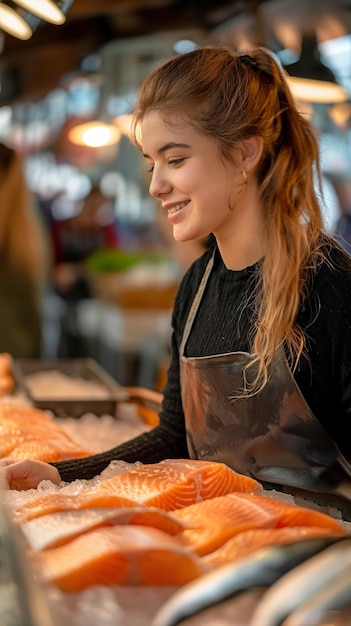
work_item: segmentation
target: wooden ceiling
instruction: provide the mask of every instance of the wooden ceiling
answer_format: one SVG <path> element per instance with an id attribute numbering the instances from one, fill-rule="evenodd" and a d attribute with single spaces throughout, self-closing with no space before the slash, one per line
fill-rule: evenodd
<path id="1" fill-rule="evenodd" d="M 84 57 L 112 41 L 152 34 L 162 31 L 190 29 L 202 29 L 206 34 L 227 21 L 231 21 L 239 33 L 249 26 L 252 43 L 275 46 L 279 46 L 277 35 L 267 41 L 267 32 L 272 33 L 266 26 L 278 21 L 281 26 L 296 32 L 301 31 L 308 16 L 313 15 L 321 25 L 321 38 L 351 32 L 351 2 L 347 0 L 60 0 L 67 17 L 65 24 L 58 26 L 49 25 L 35 18 L 33 36 L 28 41 L 22 41 L 0 32 L 0 106 L 18 101 L 38 99 L 57 86 L 62 76 L 78 70 Z M 16 6 L 11 0 L 3 0 L 8 4 Z"/>
<path id="2" fill-rule="evenodd" d="M 9 101 L 38 98 L 55 87 L 62 76 L 78 69 L 83 58 L 88 54 L 97 50 L 110 41 L 128 37 L 137 37 L 163 30 L 190 28 L 203 28 L 206 32 L 228 17 L 235 15 L 251 4 L 250 0 L 246 2 L 229 0 L 64 0 L 63 5 L 66 15 L 66 23 L 60 26 L 50 25 L 34 18 L 35 29 L 31 38 L 25 42 L 6 34 L 0 35 L 0 77 L 2 76 L 2 89 L 0 93 L 0 104 L 5 104 Z M 28 18 L 28 13 L 20 9 L 23 16 Z"/>

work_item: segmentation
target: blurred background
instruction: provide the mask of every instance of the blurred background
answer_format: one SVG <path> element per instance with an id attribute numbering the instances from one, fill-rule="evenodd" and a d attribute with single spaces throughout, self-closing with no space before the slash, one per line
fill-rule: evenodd
<path id="1" fill-rule="evenodd" d="M 0 3 L 0 206 L 0 252 L 2 260 L 0 271 L 0 351 L 8 351 L 16 358 L 58 359 L 92 356 L 123 385 L 138 385 L 162 389 L 168 365 L 171 309 L 176 288 L 184 271 L 207 244 L 175 244 L 168 226 L 148 194 L 145 169 L 128 138 L 129 116 L 140 80 L 158 63 L 174 53 L 183 53 L 205 42 L 224 42 L 244 50 L 261 44 L 273 51 L 290 76 L 291 88 L 303 113 L 312 120 L 320 141 L 324 192 L 321 198 L 326 230 L 337 235 L 347 249 L 351 241 L 351 2 L 342 0 L 109 0 L 7 0 Z"/>

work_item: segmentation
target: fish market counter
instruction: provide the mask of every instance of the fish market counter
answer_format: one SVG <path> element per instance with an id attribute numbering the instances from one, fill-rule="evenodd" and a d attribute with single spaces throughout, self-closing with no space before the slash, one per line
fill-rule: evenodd
<path id="1" fill-rule="evenodd" d="M 202 461 L 168 460 L 152 466 L 114 462 L 99 476 L 89 481 L 76 481 L 58 486 L 44 480 L 35 491 L 1 491 L 0 525 L 0 625 L 5 626 L 189 626 L 337 626 L 351 623 L 351 545 L 350 524 L 341 519 L 338 511 L 304 507 L 287 494 L 265 491 L 254 479 L 240 476 L 222 464 Z M 82 449 L 96 454 L 153 428 L 161 395 L 145 390 L 120 387 L 92 363 L 68 363 L 70 383 L 65 387 L 66 370 L 58 374 L 53 364 L 43 364 L 44 374 L 28 362 L 15 368 L 16 382 L 11 392 L 3 394 L 0 403 L 0 428 L 3 457 L 24 453 L 66 436 L 78 455 Z M 44 413 L 45 435 L 37 421 Z M 101 381 L 108 387 L 105 396 L 99 387 Z M 32 442 L 29 448 L 25 447 L 28 432 Z M 88 382 L 81 380 L 82 366 Z"/>
<path id="2" fill-rule="evenodd" d="M 32 557 L 26 558 L 24 554 L 28 548 L 17 536 L 17 527 L 13 529 L 8 519 L 6 547 L 11 546 L 12 586 L 16 591 L 16 626 L 92 626 L 150 626 L 163 605 L 179 591 L 179 587 L 167 585 L 141 585 L 137 587 L 129 585 L 95 585 L 78 592 L 65 592 L 55 586 L 49 586 L 42 594 L 43 588 L 37 581 L 38 577 Z M 97 452 L 119 444 L 151 428 L 140 415 L 138 405 L 128 402 L 119 402 L 116 415 L 105 414 L 98 416 L 88 412 L 79 418 L 67 416 L 55 418 L 56 423 L 67 432 L 72 439 L 83 446 Z M 191 626 L 245 626 L 262 591 L 260 589 L 253 589 L 189 619 L 181 623 Z M 2 503 L 6 502 L 6 510 L 16 510 L 25 503 L 38 496 L 37 489 L 29 492 L 20 492 L 12 491 L 3 494 Z M 10 613 L 12 608 L 8 606 L 8 580 L 5 586 L 0 584 L 0 601 L 2 596 L 1 588 L 7 597 L 7 605 L 0 603 Z M 2 398 L 5 406 L 9 400 L 14 407 L 23 400 L 18 397 Z M 39 489 L 39 493 L 50 493 L 51 487 L 47 485 Z M 80 489 L 79 480 L 71 488 L 71 493 Z M 0 623 L 7 626 L 0 607 Z M 11 545 L 8 541 L 9 532 L 12 537 Z M 35 595 L 34 605 L 31 599 Z M 20 605 L 17 598 L 21 598 Z"/>

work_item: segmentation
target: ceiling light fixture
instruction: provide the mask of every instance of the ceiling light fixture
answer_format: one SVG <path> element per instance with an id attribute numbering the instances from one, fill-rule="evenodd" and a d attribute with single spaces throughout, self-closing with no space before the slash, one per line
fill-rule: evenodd
<path id="1" fill-rule="evenodd" d="M 325 103 L 329 104 L 346 101 L 348 98 L 348 94 L 344 88 L 338 83 L 333 73 L 321 60 L 316 36 L 313 32 L 303 35 L 301 46 L 301 51 L 300 58 L 294 63 L 288 64 L 284 66 L 287 73 L 288 73 L 287 80 L 291 90 L 295 98 L 303 102 L 316 103 Z"/>
<path id="2" fill-rule="evenodd" d="M 9 34 L 19 39 L 24 40 L 28 40 L 32 35 L 32 30 L 28 23 L 14 10 L 6 5 L 0 2 L 0 31 L 4 31 Z"/>
<path id="3" fill-rule="evenodd" d="M 121 136 L 121 132 L 117 126 L 113 124 L 108 124 L 97 120 L 79 124 L 71 128 L 68 134 L 68 140 L 77 145 L 90 147 L 93 148 L 98 148 L 117 144 Z"/>
<path id="4" fill-rule="evenodd" d="M 65 15 L 56 3 L 52 0 L 15 0 L 16 4 L 40 18 L 50 23 L 54 24 L 59 25 L 64 23 L 66 19 Z"/>

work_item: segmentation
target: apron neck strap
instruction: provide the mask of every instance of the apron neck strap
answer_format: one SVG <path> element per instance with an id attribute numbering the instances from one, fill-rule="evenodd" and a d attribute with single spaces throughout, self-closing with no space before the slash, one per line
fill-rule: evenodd
<path id="1" fill-rule="evenodd" d="M 184 356 L 185 345 L 189 336 L 193 323 L 201 301 L 208 279 L 214 263 L 215 250 L 214 250 L 211 257 L 208 262 L 196 294 L 191 306 L 186 323 L 183 334 L 180 346 L 180 356 Z"/>

